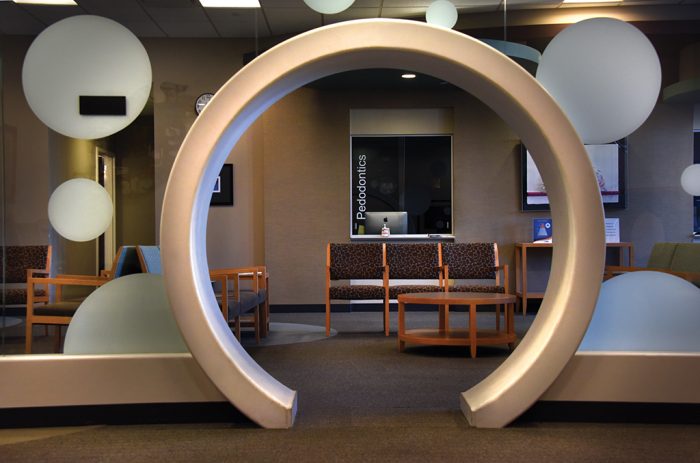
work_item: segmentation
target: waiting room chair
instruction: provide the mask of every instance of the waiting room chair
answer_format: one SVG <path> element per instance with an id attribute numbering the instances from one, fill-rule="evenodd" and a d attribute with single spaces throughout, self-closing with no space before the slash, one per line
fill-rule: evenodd
<path id="1" fill-rule="evenodd" d="M 508 293 L 508 265 L 499 265 L 498 243 L 442 243 L 442 260 L 444 276 L 444 291 L 450 292 Z M 496 330 L 500 329 L 500 317 L 501 305 L 496 305 Z M 488 284 L 482 280 L 490 280 Z"/>
<path id="2" fill-rule="evenodd" d="M 327 247 L 325 296 L 326 308 L 326 336 L 330 336 L 331 311 L 330 300 L 377 300 L 384 301 L 386 297 L 386 286 L 388 285 L 386 267 L 386 252 L 384 243 L 329 243 Z M 332 285 L 331 282 L 339 280 L 380 280 L 382 284 L 338 284 Z M 384 329 L 387 336 L 389 327 L 388 309 L 385 308 Z"/>
<path id="3" fill-rule="evenodd" d="M 386 256 L 388 280 L 386 284 L 385 315 L 388 321 L 389 311 L 389 301 L 397 299 L 400 294 L 414 293 L 435 292 L 441 291 L 443 286 L 442 263 L 441 248 L 438 243 L 386 243 Z M 388 283 L 396 280 L 431 280 L 435 283 L 406 284 L 394 285 Z M 389 335 L 388 324 L 385 328 L 385 335 Z"/>
<path id="4" fill-rule="evenodd" d="M 61 327 L 68 325 L 84 298 L 77 298 L 65 299 L 63 292 L 64 287 L 90 287 L 94 289 L 118 277 L 133 273 L 140 273 L 140 268 L 134 246 L 123 246 L 118 249 L 111 269 L 102 271 L 100 276 L 88 275 L 75 275 L 59 274 L 52 278 L 27 275 L 27 295 L 26 304 L 27 310 L 25 344 L 25 353 L 31 353 L 33 340 L 33 326 L 38 324 L 53 325 L 57 327 L 55 350 L 59 351 L 61 340 Z M 36 287 L 47 287 L 53 286 L 55 290 L 53 301 L 49 302 L 47 298 L 34 296 Z"/>
<path id="5" fill-rule="evenodd" d="M 700 243 L 686 243 L 660 242 L 653 245 L 646 267 L 606 266 L 604 276 L 605 280 L 619 274 L 634 271 L 657 271 L 672 274 L 684 279 L 700 287 Z"/>
<path id="6" fill-rule="evenodd" d="M 31 245 L 27 246 L 6 246 L 0 247 L 0 262 L 4 262 L 4 272 L 0 272 L 0 283 L 2 283 L 2 305 L 6 308 L 10 307 L 25 308 L 27 301 L 27 279 L 31 276 L 48 276 L 50 272 L 52 249 L 51 245 Z M 33 296 L 35 303 L 48 303 L 48 292 L 45 285 L 35 285 Z"/>
<path id="7" fill-rule="evenodd" d="M 261 337 L 266 335 L 269 328 L 269 310 L 268 275 L 265 266 L 253 266 L 249 267 L 215 269 L 210 271 L 210 277 L 214 280 L 224 275 L 223 283 L 218 283 L 217 299 L 222 302 L 222 313 L 229 324 L 233 327 L 235 336 L 240 341 L 242 327 L 250 326 L 254 330 L 256 342 L 260 342 Z M 223 301 L 225 297 L 227 301 L 227 310 L 224 306 Z M 253 319 L 247 319 L 246 314 L 251 314 Z"/>
<path id="8" fill-rule="evenodd" d="M 267 302 L 266 278 L 252 278 L 253 288 L 247 291 L 241 288 L 242 274 L 258 274 L 266 275 L 265 267 L 251 267 L 245 268 L 218 269 L 210 271 L 210 281 L 220 289 L 219 293 L 215 291 L 224 319 L 233 327 L 236 337 L 240 342 L 242 315 L 252 312 L 253 318 L 251 322 L 255 332 L 256 341 L 260 341 L 261 327 L 261 309 Z M 162 274 L 161 256 L 159 246 L 138 246 L 137 251 L 143 272 Z M 231 283 L 234 289 L 229 289 Z M 246 275 L 242 277 L 246 280 Z"/>

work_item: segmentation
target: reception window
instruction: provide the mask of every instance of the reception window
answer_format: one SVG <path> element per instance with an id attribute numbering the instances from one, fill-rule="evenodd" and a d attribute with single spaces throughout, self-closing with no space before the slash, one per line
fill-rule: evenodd
<path id="1" fill-rule="evenodd" d="M 388 224 L 392 234 L 452 234 L 452 137 L 448 135 L 414 135 L 410 136 L 352 136 L 351 141 L 351 235 L 378 235 L 384 222 Z"/>

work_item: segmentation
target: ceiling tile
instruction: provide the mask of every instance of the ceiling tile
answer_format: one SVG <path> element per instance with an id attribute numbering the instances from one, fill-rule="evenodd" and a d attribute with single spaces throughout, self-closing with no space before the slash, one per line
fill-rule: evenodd
<path id="1" fill-rule="evenodd" d="M 678 4 L 680 0 L 624 0 L 623 4 L 626 6 L 637 5 L 655 5 L 674 4 Z"/>
<path id="2" fill-rule="evenodd" d="M 358 8 L 352 7 L 345 11 L 334 15 L 324 15 L 324 20 L 325 24 L 331 24 L 351 20 L 359 19 L 378 18 L 380 9 L 378 7 L 374 8 Z"/>
<path id="3" fill-rule="evenodd" d="M 423 17 L 424 19 L 425 13 L 425 7 L 388 7 L 384 6 L 381 10 L 381 17 L 386 18 L 406 18 Z"/>
<path id="4" fill-rule="evenodd" d="M 40 21 L 15 4 L 11 3 L 0 3 L 0 32 L 9 35 L 35 35 L 40 33 L 46 26 Z"/>
<path id="5" fill-rule="evenodd" d="M 432 4 L 434 0 L 383 0 L 383 8 L 411 8 L 420 7 L 425 9 Z M 458 8 L 468 8 L 472 6 L 476 3 L 480 3 L 479 0 L 451 0 L 454 5 Z M 501 0 L 492 0 L 498 3 Z"/>
<path id="6" fill-rule="evenodd" d="M 78 6 L 60 6 L 38 5 L 22 5 L 21 7 L 41 22 L 48 26 L 56 22 L 69 17 L 82 14 L 86 14 L 84 10 Z"/>
<path id="7" fill-rule="evenodd" d="M 562 2 L 562 0 L 508 0 L 506 5 L 507 9 L 533 9 L 554 8 L 558 7 Z M 502 6 L 500 9 L 502 10 Z"/>
<path id="8" fill-rule="evenodd" d="M 217 8 L 213 9 L 206 9 L 206 14 L 209 18 L 220 35 L 220 36 L 225 37 L 239 38 L 244 37 L 254 37 L 256 34 L 255 24 L 257 19 L 257 33 L 258 37 L 266 37 L 270 35 L 265 19 L 260 9 L 230 9 Z"/>
<path id="9" fill-rule="evenodd" d="M 303 0 L 260 0 L 261 6 L 263 8 L 309 8 L 304 2 Z"/>
<path id="10" fill-rule="evenodd" d="M 166 35 L 147 13 L 143 6 L 141 6 L 137 0 L 122 0 L 118 2 L 107 0 L 79 0 L 79 5 L 84 9 L 86 13 L 97 15 L 109 18 L 118 22 L 130 30 L 136 35 L 140 37 L 165 37 Z"/>
<path id="11" fill-rule="evenodd" d="M 146 10 L 152 18 L 167 35 L 169 37 L 219 37 L 218 33 L 201 7 L 189 7 L 169 8 L 145 6 Z"/>
<path id="12" fill-rule="evenodd" d="M 308 8 L 266 8 L 264 9 L 270 28 L 270 33 L 273 35 L 293 34 L 322 26 L 322 15 L 313 11 Z"/>
<path id="13" fill-rule="evenodd" d="M 119 21 L 127 20 L 128 21 L 141 21 L 149 19 L 143 7 L 135 0 L 121 0 L 118 2 L 106 0 L 79 0 L 79 4 L 87 13 L 107 17 Z"/>

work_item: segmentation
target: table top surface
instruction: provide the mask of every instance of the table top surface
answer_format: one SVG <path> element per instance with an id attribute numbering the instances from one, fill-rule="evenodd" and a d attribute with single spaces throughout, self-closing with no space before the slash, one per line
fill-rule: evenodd
<path id="1" fill-rule="evenodd" d="M 553 247 L 553 243 L 529 242 L 521 242 L 519 243 L 515 243 L 515 248 L 528 248 L 533 247 L 549 248 Z M 632 242 L 608 242 L 605 247 L 632 247 Z"/>
<path id="2" fill-rule="evenodd" d="M 426 304 L 502 304 L 514 303 L 516 300 L 515 295 L 511 294 L 497 293 L 457 292 L 426 292 L 424 293 L 408 293 L 398 295 L 398 301 L 403 303 Z"/>

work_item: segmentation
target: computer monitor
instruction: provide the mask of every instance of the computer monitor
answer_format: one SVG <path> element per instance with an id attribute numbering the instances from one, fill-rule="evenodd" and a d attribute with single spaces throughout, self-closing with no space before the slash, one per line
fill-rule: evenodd
<path id="1" fill-rule="evenodd" d="M 408 234 L 408 217 L 406 211 L 387 211 L 383 212 L 365 212 L 365 234 L 376 235 L 381 234 L 381 230 L 384 223 L 386 222 L 391 234 Z"/>

